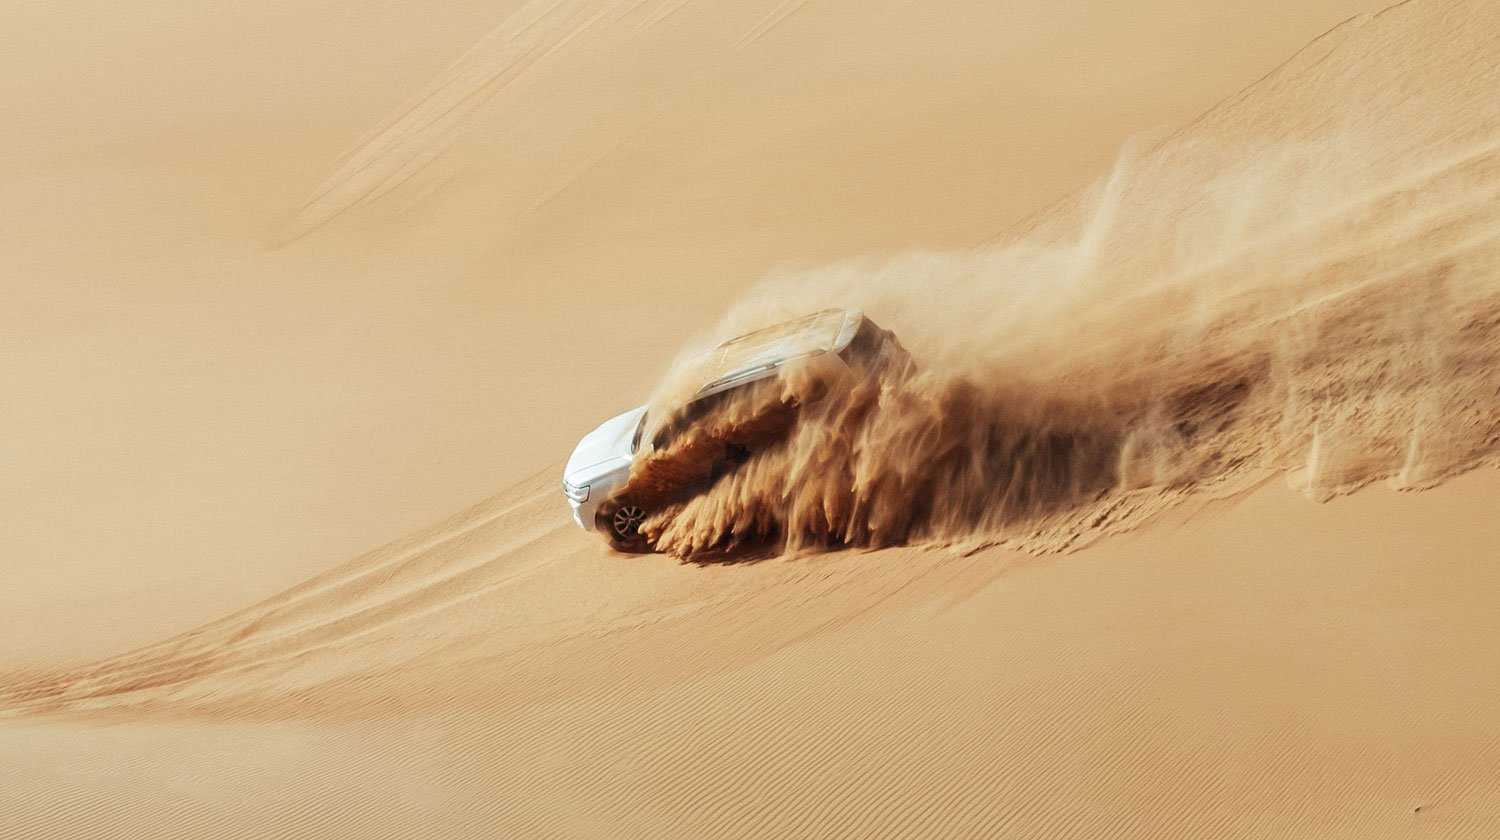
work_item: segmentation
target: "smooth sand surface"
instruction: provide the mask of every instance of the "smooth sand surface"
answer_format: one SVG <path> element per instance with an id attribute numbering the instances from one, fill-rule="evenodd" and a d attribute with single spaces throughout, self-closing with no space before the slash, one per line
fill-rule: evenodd
<path id="1" fill-rule="evenodd" d="M 710 565 L 614 554 L 570 523 L 557 484 L 562 457 L 598 420 L 643 401 L 675 356 L 774 268 L 921 249 L 967 249 L 1076 228 L 1090 198 L 1063 198 L 1111 169 L 1121 145 L 1144 130 L 1174 163 L 1161 195 L 1202 175 L 1194 136 L 1265 144 L 1307 137 L 1366 104 L 1391 117 L 1359 162 L 1401 158 L 1394 138 L 1419 137 L 1451 167 L 1375 201 L 1414 209 L 1388 249 L 1335 254 L 1313 271 L 1392 254 L 1492 266 L 1495 115 L 1475 105 L 1493 74 L 1500 20 L 1485 2 L 1333 3 L 1145 4 L 1129 10 L 1038 4 L 561 2 L 421 9 L 381 3 L 226 11 L 211 3 L 121 11 L 6 10 L 0 178 L 5 194 L 0 426 L 0 837 L 497 837 L 1106 836 L 1491 837 L 1500 832 L 1496 646 L 1500 479 L 1477 443 L 1409 482 L 1382 464 L 1263 461 L 1233 481 L 1163 503 L 1072 553 L 928 544 Z M 1384 208 L 1288 242 L 1289 253 L 1381 235 Z M 1497 410 L 1494 394 L 1467 390 L 1459 429 L 1487 429 Z M 1312 502 L 1376 477 L 1420 493 L 1369 489 Z M 1354 14 L 1361 16 L 1254 84 L 1313 39 Z"/>

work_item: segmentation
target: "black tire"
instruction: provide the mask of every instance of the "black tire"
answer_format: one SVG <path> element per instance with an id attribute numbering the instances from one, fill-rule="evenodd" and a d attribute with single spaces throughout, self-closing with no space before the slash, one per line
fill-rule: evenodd
<path id="1" fill-rule="evenodd" d="M 623 497 L 610 500 L 600 507 L 596 520 L 599 530 L 606 535 L 615 550 L 627 553 L 645 553 L 651 551 L 649 540 L 639 530 L 640 526 L 649 515 L 649 511 L 643 506 L 628 498 Z"/>

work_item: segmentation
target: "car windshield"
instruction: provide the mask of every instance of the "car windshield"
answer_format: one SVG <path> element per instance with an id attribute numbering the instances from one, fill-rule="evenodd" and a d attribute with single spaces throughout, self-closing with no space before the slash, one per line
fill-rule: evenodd
<path id="1" fill-rule="evenodd" d="M 695 399 L 669 413 L 661 426 L 654 431 L 652 438 L 652 448 L 658 450 L 665 449 L 681 434 L 716 409 L 722 407 L 730 395 L 728 391 Z"/>

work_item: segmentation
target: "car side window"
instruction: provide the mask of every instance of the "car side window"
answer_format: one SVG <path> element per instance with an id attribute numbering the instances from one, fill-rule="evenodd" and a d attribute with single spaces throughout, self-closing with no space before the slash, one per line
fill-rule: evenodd
<path id="1" fill-rule="evenodd" d="M 653 436 L 652 441 L 653 448 L 659 450 L 667 447 L 695 424 L 723 405 L 731 392 L 726 391 L 704 397 L 693 401 L 675 411 Z"/>
<path id="2" fill-rule="evenodd" d="M 631 449 L 632 455 L 639 450 L 640 446 L 645 429 L 649 420 L 649 411 L 643 412 L 632 439 Z"/>

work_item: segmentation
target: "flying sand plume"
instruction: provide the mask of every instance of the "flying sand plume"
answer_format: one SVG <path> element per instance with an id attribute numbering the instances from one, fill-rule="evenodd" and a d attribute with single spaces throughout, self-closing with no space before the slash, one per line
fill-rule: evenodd
<path id="1" fill-rule="evenodd" d="M 843 387 L 807 408 L 785 444 L 769 447 L 701 493 L 663 509 L 644 526 L 659 548 L 686 558 L 769 539 L 794 550 L 836 545 L 875 546 L 914 541 L 1001 543 L 1032 551 L 1062 550 L 1138 521 L 1189 492 L 1229 492 L 1281 471 L 1306 494 L 1321 500 L 1385 478 L 1396 488 L 1421 488 L 1496 457 L 1500 448 L 1500 149 L 1491 120 L 1483 137 L 1391 162 L 1390 150 L 1355 132 L 1312 143 L 1279 143 L 1241 157 L 1236 146 L 1195 142 L 1124 155 L 1112 174 L 1088 193 L 1071 222 L 1040 225 L 1014 244 L 969 254 L 913 254 L 876 266 L 855 263 L 770 279 L 735 306 L 717 332 L 720 336 L 829 305 L 858 305 L 900 335 L 920 365 L 917 373 Z M 713 420 L 723 431 L 758 415 L 743 401 Z M 688 387 L 684 363 L 659 389 L 658 405 Z M 805 377 L 781 382 L 783 401 L 807 402 Z M 637 464 L 638 480 L 677 455 L 669 452 Z"/>

